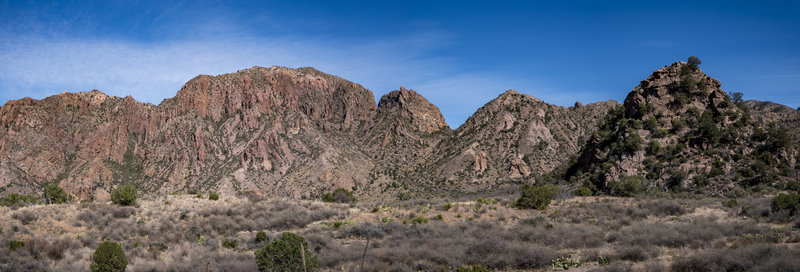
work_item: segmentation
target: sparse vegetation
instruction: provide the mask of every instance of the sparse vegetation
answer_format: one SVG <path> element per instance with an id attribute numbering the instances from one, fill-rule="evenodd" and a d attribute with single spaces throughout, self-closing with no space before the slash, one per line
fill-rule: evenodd
<path id="1" fill-rule="evenodd" d="M 32 205 L 36 204 L 40 202 L 39 200 L 32 196 L 26 195 L 21 195 L 16 193 L 12 193 L 4 197 L 0 197 L 0 206 L 13 207 Z"/>

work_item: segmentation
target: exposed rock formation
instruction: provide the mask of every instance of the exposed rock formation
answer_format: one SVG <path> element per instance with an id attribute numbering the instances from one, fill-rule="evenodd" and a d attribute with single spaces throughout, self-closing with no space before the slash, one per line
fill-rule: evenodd
<path id="1" fill-rule="evenodd" d="M 509 90 L 479 109 L 462 126 L 455 130 L 453 136 L 444 140 L 436 147 L 437 151 L 417 172 L 426 174 L 419 180 L 431 182 L 437 189 L 464 191 L 473 191 L 480 190 L 515 179 L 530 179 L 549 172 L 564 163 L 581 148 L 585 140 L 596 128 L 598 122 L 616 102 L 609 101 L 568 108 L 547 104 L 533 97 Z"/>
<path id="2" fill-rule="evenodd" d="M 691 189 L 710 194 L 723 193 L 741 185 L 769 184 L 776 185 L 790 171 L 787 167 L 795 164 L 796 151 L 785 134 L 777 130 L 764 130 L 753 122 L 744 104 L 735 105 L 720 87 L 720 82 L 707 76 L 698 68 L 683 62 L 679 62 L 658 70 L 630 92 L 622 107 L 611 110 L 599 131 L 592 136 L 576 162 L 567 174 L 567 179 L 576 177 L 597 190 L 605 190 L 609 182 L 618 180 L 624 176 L 643 176 L 649 186 L 666 189 L 671 188 Z"/>
<path id="3" fill-rule="evenodd" d="M 119 183 L 134 183 L 143 191 L 165 193 L 190 189 L 209 190 L 224 194 L 251 191 L 261 194 L 312 198 L 339 187 L 354 190 L 361 197 L 384 197 L 402 192 L 425 194 L 482 191 L 506 182 L 535 182 L 537 178 L 561 168 L 581 151 L 568 176 L 591 181 L 601 191 L 608 181 L 627 175 L 643 175 L 656 186 L 688 187 L 709 182 L 720 192 L 733 188 L 724 180 L 756 184 L 772 179 L 779 183 L 797 162 L 791 136 L 771 127 L 788 129 L 797 138 L 798 112 L 778 105 L 748 101 L 737 106 L 730 102 L 717 81 L 682 62 L 658 70 L 630 93 L 623 106 L 611 101 L 562 108 L 510 89 L 481 108 L 460 127 L 451 131 L 438 108 L 416 92 L 402 87 L 383 96 L 376 107 L 372 92 L 355 83 L 309 68 L 257 67 L 217 76 L 201 75 L 187 82 L 174 98 L 166 99 L 157 106 L 138 102 L 131 98 L 110 97 L 100 92 L 64 93 L 40 100 L 26 98 L 7 102 L 0 110 L 0 195 L 12 193 L 39 194 L 43 185 L 54 181 L 78 199 L 107 199 L 112 188 Z"/>

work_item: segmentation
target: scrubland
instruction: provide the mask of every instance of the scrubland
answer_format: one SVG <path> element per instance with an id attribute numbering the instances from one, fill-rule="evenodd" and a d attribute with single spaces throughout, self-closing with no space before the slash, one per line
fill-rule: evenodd
<path id="1" fill-rule="evenodd" d="M 544 210 L 521 210 L 513 207 L 514 196 L 452 200 L 435 199 L 385 203 L 364 201 L 348 204 L 325 203 L 320 201 L 262 197 L 254 195 L 222 196 L 216 201 L 189 195 L 176 195 L 142 197 L 135 206 L 118 206 L 111 203 L 81 203 L 11 207 L 0 207 L 0 271 L 87 271 L 95 248 L 104 240 L 121 242 L 128 262 L 127 271 L 256 271 L 254 252 L 284 232 L 293 232 L 306 238 L 323 271 L 359 271 L 363 260 L 363 271 L 454 271 L 460 268 L 479 266 L 496 271 L 542 271 L 567 269 L 576 271 L 800 271 L 800 219 L 785 212 L 771 210 L 769 196 L 721 198 L 662 197 L 658 198 L 570 197 L 555 200 Z M 256 242 L 257 231 L 266 231 L 268 240 Z"/>

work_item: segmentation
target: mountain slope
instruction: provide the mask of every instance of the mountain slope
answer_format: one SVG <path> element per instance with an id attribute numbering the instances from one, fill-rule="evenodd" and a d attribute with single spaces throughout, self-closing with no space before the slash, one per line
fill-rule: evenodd
<path id="1" fill-rule="evenodd" d="M 739 186 L 779 185 L 797 170 L 798 113 L 794 110 L 766 102 L 749 101 L 737 104 L 730 102 L 720 83 L 689 64 L 679 62 L 656 71 L 629 94 L 623 105 L 610 101 L 567 107 L 552 105 L 510 89 L 479 109 L 460 127 L 451 131 L 438 108 L 416 92 L 402 87 L 383 96 L 376 106 L 372 92 L 355 83 L 310 68 L 256 67 L 218 76 L 201 75 L 187 82 L 176 96 L 156 105 L 138 102 L 131 98 L 110 97 L 98 91 L 60 94 L 40 100 L 27 98 L 7 102 L 0 110 L 0 196 L 12 193 L 39 194 L 43 185 L 54 182 L 78 199 L 106 200 L 115 185 L 130 182 L 146 192 L 213 191 L 228 195 L 241 192 L 294 197 L 317 197 L 338 187 L 353 190 L 361 198 L 401 197 L 487 191 L 498 185 L 540 181 L 566 171 L 566 179 L 581 180 L 597 191 L 608 191 L 608 183 L 630 176 L 639 176 L 652 188 L 709 189 L 708 193 L 723 193 Z"/>
<path id="2" fill-rule="evenodd" d="M 611 101 L 595 103 L 584 106 L 579 104 L 568 108 L 547 104 L 533 97 L 509 90 L 479 109 L 461 126 L 454 133 L 453 137 L 443 140 L 436 148 L 437 152 L 416 172 L 426 174 L 420 180 L 430 182 L 440 189 L 463 191 L 483 190 L 495 185 L 513 180 L 528 179 L 547 173 L 564 163 L 582 147 L 584 141 L 596 128 L 597 122 L 610 108 L 618 103 Z"/>
<path id="3" fill-rule="evenodd" d="M 720 82 L 706 75 L 698 68 L 683 62 L 678 62 L 656 71 L 628 94 L 623 106 L 611 111 L 597 133 L 592 136 L 578 159 L 567 172 L 567 177 L 585 181 L 586 185 L 598 191 L 610 191 L 614 184 L 629 177 L 637 177 L 645 182 L 645 187 L 668 189 L 687 189 L 710 194 L 725 193 L 739 186 L 764 185 L 776 185 L 792 171 L 789 167 L 796 161 L 797 152 L 791 140 L 784 131 L 776 128 L 763 128 L 753 121 L 745 104 L 733 104 L 726 93 L 720 89 Z"/>

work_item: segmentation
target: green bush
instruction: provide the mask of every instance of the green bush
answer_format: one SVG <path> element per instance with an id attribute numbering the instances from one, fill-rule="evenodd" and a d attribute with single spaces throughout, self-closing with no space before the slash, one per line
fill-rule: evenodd
<path id="1" fill-rule="evenodd" d="M 267 236 L 265 232 L 263 231 L 259 231 L 256 236 L 256 240 L 255 238 L 256 243 L 258 243 L 263 242 L 267 240 Z"/>
<path id="2" fill-rule="evenodd" d="M 10 250 L 15 250 L 23 247 L 26 244 L 22 241 L 12 240 L 13 241 L 9 241 L 8 246 Z"/>
<path id="3" fill-rule="evenodd" d="M 316 255 L 310 251 L 305 238 L 296 234 L 288 232 L 284 232 L 281 236 L 254 253 L 258 269 L 258 271 L 304 271 L 302 259 L 304 255 L 306 264 L 305 270 L 310 272 L 313 271 L 318 271 L 319 264 Z M 303 249 L 301 252 L 301 244 Z"/>
<path id="4" fill-rule="evenodd" d="M 607 189 L 610 195 L 616 196 L 627 197 L 631 197 L 642 192 L 644 189 L 644 178 L 639 176 L 622 176 L 617 180 L 608 182 Z"/>
<path id="5" fill-rule="evenodd" d="M 693 69 L 697 69 L 698 66 L 702 63 L 700 59 L 698 57 L 694 56 L 690 56 L 687 61 L 687 62 L 690 66 Z"/>
<path id="6" fill-rule="evenodd" d="M 118 243 L 104 241 L 97 248 L 92 258 L 93 261 L 89 268 L 92 272 L 125 271 L 126 267 L 128 263 L 121 245 Z"/>
<path id="7" fill-rule="evenodd" d="M 660 154 L 662 150 L 662 146 L 661 146 L 660 142 L 659 142 L 655 140 L 651 140 L 650 145 L 649 154 L 654 155 Z"/>
<path id="8" fill-rule="evenodd" d="M 786 183 L 785 190 L 795 191 L 796 192 L 800 192 L 800 182 L 798 181 L 790 181 Z"/>
<path id="9" fill-rule="evenodd" d="M 537 209 L 542 210 L 546 209 L 549 205 L 551 201 L 555 196 L 557 189 L 556 185 L 524 185 L 522 189 L 521 195 L 516 201 L 516 206 L 520 208 L 529 209 Z"/>
<path id="10" fill-rule="evenodd" d="M 219 195 L 215 193 L 211 192 L 210 194 L 209 192 L 209 199 L 211 200 L 215 200 L 215 201 L 219 199 Z"/>
<path id="11" fill-rule="evenodd" d="M 783 194 L 776 196 L 772 199 L 771 203 L 771 207 L 773 211 L 789 210 L 790 214 L 794 214 L 800 211 L 800 194 Z"/>
<path id="12" fill-rule="evenodd" d="M 415 224 L 425 224 L 430 222 L 431 221 L 427 218 L 421 217 L 416 217 L 412 219 L 412 223 Z"/>
<path id="13" fill-rule="evenodd" d="M 330 193 L 327 193 L 322 196 L 322 200 L 325 202 L 348 203 L 356 202 L 356 199 L 351 192 L 343 188 L 339 188 Z"/>
<path id="14" fill-rule="evenodd" d="M 125 206 L 131 206 L 136 204 L 137 196 L 137 191 L 134 186 L 127 184 L 121 185 L 114 189 L 111 195 L 111 199 L 114 204 Z"/>
<path id="15" fill-rule="evenodd" d="M 43 187 L 44 193 L 44 197 L 47 204 L 60 204 L 65 203 L 71 200 L 71 196 L 67 193 L 55 183 L 51 183 Z"/>
<path id="16" fill-rule="evenodd" d="M 577 189 L 573 192 L 574 195 L 579 196 L 591 196 L 592 194 L 592 190 L 589 188 L 584 186 Z"/>
<path id="17" fill-rule="evenodd" d="M 443 204 L 442 206 L 442 210 L 444 211 L 448 211 L 452 208 L 452 204 L 448 202 L 448 203 Z"/>
<path id="18" fill-rule="evenodd" d="M 222 246 L 226 248 L 233 248 L 237 247 L 238 243 L 238 241 L 234 239 L 230 239 L 224 238 L 221 242 Z"/>
<path id="19" fill-rule="evenodd" d="M 21 195 L 16 193 L 12 193 L 4 197 L 0 197 L 0 206 L 4 206 L 8 207 L 30 205 L 39 203 L 39 200 L 32 196 L 26 195 Z"/>
<path id="20" fill-rule="evenodd" d="M 625 152 L 630 153 L 634 153 L 639 150 L 641 149 L 641 145 L 643 144 L 643 141 L 640 136 L 636 132 L 632 132 L 624 141 L 623 147 Z"/>

